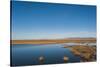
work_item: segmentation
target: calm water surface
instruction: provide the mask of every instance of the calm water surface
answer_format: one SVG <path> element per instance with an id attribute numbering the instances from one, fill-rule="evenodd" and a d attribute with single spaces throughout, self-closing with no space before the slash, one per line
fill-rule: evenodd
<path id="1" fill-rule="evenodd" d="M 27 45 L 22 44 L 16 45 L 18 44 L 11 46 L 12 52 L 12 61 L 11 59 L 12 63 L 11 65 L 16 66 L 31 65 L 39 65 L 40 64 L 39 60 L 38 60 L 40 56 L 44 56 L 45 59 L 43 64 L 53 64 L 60 63 L 64 63 L 63 57 L 65 56 L 69 57 L 69 61 L 66 63 L 72 62 L 70 63 L 75 62 L 80 62 L 80 57 L 78 57 L 72 54 L 69 48 L 63 48 L 64 45 L 61 44 L 57 45 L 59 44 L 54 44 L 40 45 L 26 44 Z"/>

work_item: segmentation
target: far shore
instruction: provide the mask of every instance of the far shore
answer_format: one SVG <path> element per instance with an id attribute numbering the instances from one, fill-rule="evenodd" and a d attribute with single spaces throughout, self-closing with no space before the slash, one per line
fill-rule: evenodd
<path id="1" fill-rule="evenodd" d="M 11 44 L 13 45 L 14 44 L 54 44 L 67 43 L 96 43 L 96 38 L 75 38 L 69 39 L 71 38 L 67 39 L 48 39 L 34 40 L 11 40 Z"/>

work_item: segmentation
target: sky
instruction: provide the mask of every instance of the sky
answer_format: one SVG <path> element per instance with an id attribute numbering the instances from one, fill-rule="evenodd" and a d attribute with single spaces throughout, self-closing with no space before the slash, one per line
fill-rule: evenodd
<path id="1" fill-rule="evenodd" d="M 46 3 L 38 2 L 33 2 L 17 1 L 13 1 L 12 4 L 12 18 L 11 16 L 12 29 L 11 34 L 12 32 L 12 38 L 13 40 L 17 40 L 34 39 L 55 39 L 62 38 L 79 37 L 96 37 L 96 6 L 79 5 L 65 4 Z"/>

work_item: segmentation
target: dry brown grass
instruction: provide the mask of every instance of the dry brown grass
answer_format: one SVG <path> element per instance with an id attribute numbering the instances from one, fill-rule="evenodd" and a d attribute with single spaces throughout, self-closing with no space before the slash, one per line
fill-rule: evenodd
<path id="1" fill-rule="evenodd" d="M 86 42 L 91 43 L 92 42 L 96 42 L 96 39 L 94 38 L 79 38 L 77 39 L 59 39 L 45 40 L 11 40 L 11 44 L 49 44 L 62 43 L 71 43 L 69 42 L 78 43 L 82 43 Z"/>
<path id="2" fill-rule="evenodd" d="M 96 60 L 94 56 L 96 55 L 96 47 L 92 46 L 88 46 L 78 45 L 76 46 L 74 46 L 70 47 L 71 52 L 75 55 L 78 56 L 83 57 L 81 58 L 85 61 L 92 61 L 94 58 Z"/>

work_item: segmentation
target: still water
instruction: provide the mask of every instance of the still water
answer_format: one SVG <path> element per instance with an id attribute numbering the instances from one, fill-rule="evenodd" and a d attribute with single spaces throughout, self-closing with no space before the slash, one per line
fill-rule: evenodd
<path id="1" fill-rule="evenodd" d="M 40 65 L 41 63 L 39 61 L 39 57 L 42 56 L 44 57 L 44 61 L 43 64 L 51 64 L 64 63 L 63 57 L 66 56 L 69 58 L 68 62 L 65 63 L 67 63 L 72 62 L 70 63 L 75 62 L 80 62 L 81 58 L 80 60 L 80 57 L 78 57 L 73 54 L 72 53 L 69 48 L 62 48 L 65 46 L 61 44 L 57 45 L 59 44 L 53 44 L 39 45 L 27 44 L 23 45 L 25 44 L 17 44 L 19 45 L 15 44 L 11 46 L 12 53 L 10 54 L 12 54 L 11 57 L 11 65 L 13 66 L 17 66 L 32 65 Z"/>

